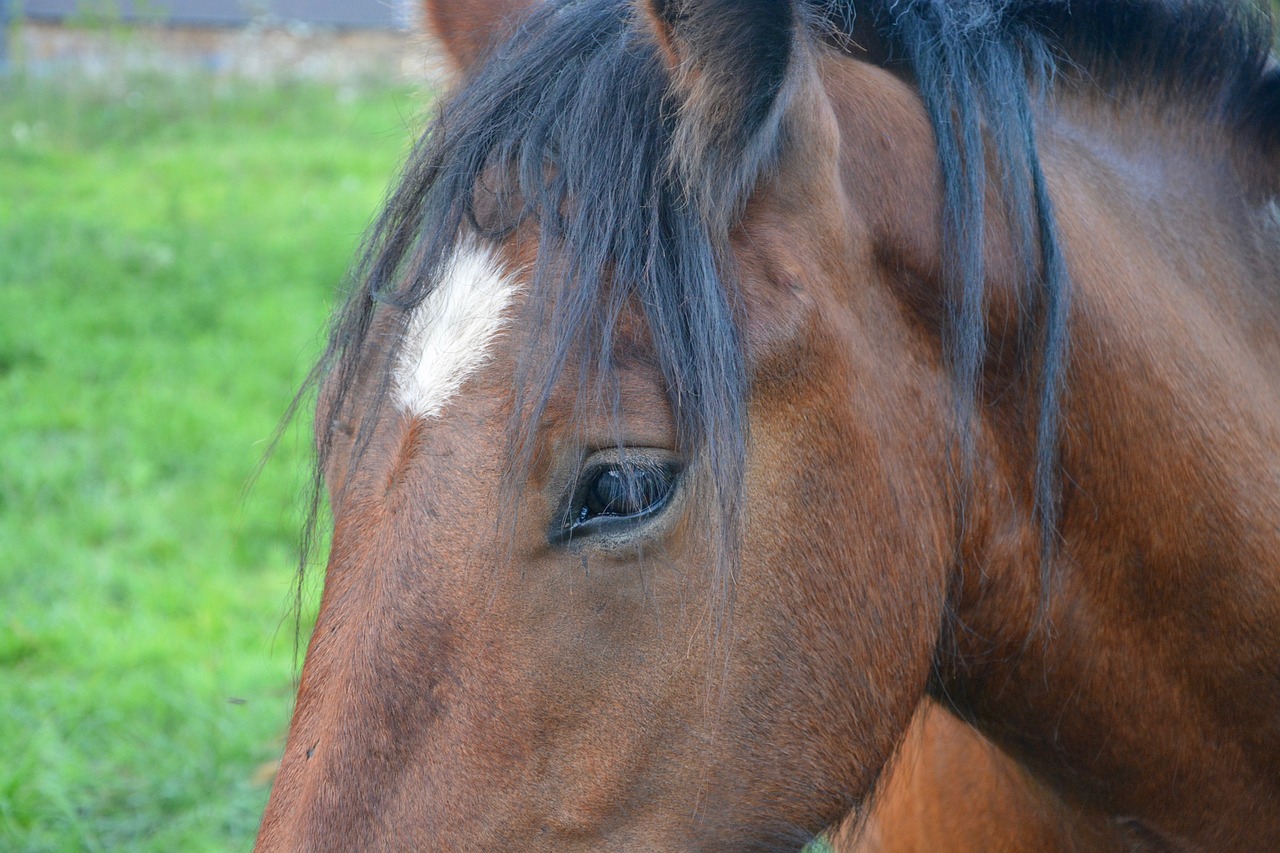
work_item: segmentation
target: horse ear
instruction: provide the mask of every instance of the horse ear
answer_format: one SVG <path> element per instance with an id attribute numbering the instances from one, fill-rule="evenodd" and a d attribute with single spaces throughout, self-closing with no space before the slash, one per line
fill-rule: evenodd
<path id="1" fill-rule="evenodd" d="M 1273 59 L 1252 92 L 1248 120 L 1259 141 L 1264 155 L 1265 191 L 1273 198 L 1280 198 L 1280 62 Z"/>
<path id="2" fill-rule="evenodd" d="M 422 0 L 423 22 L 426 30 L 442 47 L 452 72 L 466 74 L 472 67 L 534 4 L 534 0 Z"/>
<path id="3" fill-rule="evenodd" d="M 674 140 L 676 164 L 694 200 L 706 204 L 711 196 L 741 199 L 777 153 L 778 133 L 799 55 L 803 52 L 803 25 L 794 0 L 637 0 L 642 16 L 647 19 L 673 79 L 681 105 Z"/>

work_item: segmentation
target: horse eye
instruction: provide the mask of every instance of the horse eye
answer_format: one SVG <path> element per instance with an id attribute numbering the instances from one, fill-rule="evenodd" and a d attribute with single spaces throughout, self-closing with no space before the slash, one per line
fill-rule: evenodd
<path id="1" fill-rule="evenodd" d="M 654 515 L 664 507 L 673 490 L 677 473 L 674 464 L 643 464 L 618 462 L 605 464 L 588 471 L 579 483 L 568 517 L 567 534 L 580 535 L 611 521 L 634 522 Z"/>

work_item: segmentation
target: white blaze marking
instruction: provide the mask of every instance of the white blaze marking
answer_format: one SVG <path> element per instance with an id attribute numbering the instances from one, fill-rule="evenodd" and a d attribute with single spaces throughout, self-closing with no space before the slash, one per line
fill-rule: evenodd
<path id="1" fill-rule="evenodd" d="M 488 360 L 491 341 L 508 325 L 507 308 L 518 288 L 515 276 L 505 269 L 493 248 L 465 238 L 447 263 L 437 285 L 418 307 L 409 321 L 395 374 L 396 393 L 403 408 L 422 418 L 438 417 L 447 401 L 459 390 L 467 377 Z"/>

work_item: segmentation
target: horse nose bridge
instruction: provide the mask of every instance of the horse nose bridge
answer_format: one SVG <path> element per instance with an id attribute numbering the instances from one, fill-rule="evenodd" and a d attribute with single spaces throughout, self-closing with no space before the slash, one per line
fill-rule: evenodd
<path id="1" fill-rule="evenodd" d="M 394 715 L 387 687 L 416 687 L 403 693 L 405 700 L 433 695 L 435 682 L 445 673 L 444 664 L 453 654 L 455 631 L 443 605 L 443 572 L 431 569 L 442 560 L 428 545 L 398 529 L 394 517 L 383 517 L 371 523 L 337 526 L 326 583 L 326 592 L 307 664 L 323 662 L 327 671 L 348 685 L 342 692 L 342 700 L 355 704 L 383 703 L 381 713 Z"/>
<path id="2" fill-rule="evenodd" d="M 424 586 L 423 579 L 437 573 L 423 570 L 423 548 L 395 530 L 395 519 L 380 500 L 364 499 L 348 505 L 335 527 L 322 604 L 307 655 L 291 730 L 267 817 L 281 838 L 322 840 L 334 837 L 369 838 L 378 834 L 376 817 L 405 784 L 403 775 L 437 729 L 456 690 L 452 667 L 457 639 L 453 623 L 437 605 L 438 591 Z M 261 849 L 308 849 L 308 844 L 291 841 Z"/>
<path id="3" fill-rule="evenodd" d="M 483 489 L 476 488 L 477 453 L 473 438 L 450 421 L 428 420 L 407 415 L 386 420 L 372 441 L 334 511 L 335 517 L 322 602 L 308 651 L 288 742 L 262 831 L 264 839 L 285 839 L 263 845 L 261 850 L 326 848 L 333 838 L 389 838 L 382 816 L 413 801 L 417 824 L 431 823 L 437 810 L 446 806 L 456 770 L 441 759 L 423 762 L 422 757 L 450 752 L 448 732 L 472 702 L 455 671 L 470 636 L 468 603 L 474 603 L 474 560 L 479 559 L 470 512 L 448 522 L 439 508 L 447 500 L 451 509 L 473 507 Z"/>
<path id="4" fill-rule="evenodd" d="M 380 837 L 385 830 L 381 816 L 403 796 L 404 789 L 427 781 L 420 766 L 413 781 L 405 779 L 407 770 L 420 763 L 421 754 L 445 717 L 455 681 L 451 668 L 451 633 L 447 626 L 429 617 L 408 620 L 402 613 L 363 608 L 319 621 L 305 668 L 293 724 L 267 818 L 278 827 L 274 834 L 287 841 L 261 849 L 327 849 L 336 838 L 367 839 Z M 431 810 L 424 805 L 419 818 L 428 822 Z"/>

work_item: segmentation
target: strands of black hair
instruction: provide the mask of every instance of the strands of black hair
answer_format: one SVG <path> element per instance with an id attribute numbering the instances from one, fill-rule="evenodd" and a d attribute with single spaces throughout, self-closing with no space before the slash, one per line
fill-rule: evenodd
<path id="1" fill-rule="evenodd" d="M 338 377 L 330 410 L 343 406 L 375 313 L 383 306 L 409 314 L 428 295 L 463 231 L 498 241 L 530 220 L 538 225 L 539 253 L 531 275 L 522 326 L 533 330 L 534 339 L 519 362 L 512 440 L 512 475 L 516 480 L 527 470 L 534 436 L 559 378 L 578 374 L 580 413 L 601 390 L 616 419 L 621 403 L 611 382 L 617 322 L 628 302 L 643 307 L 654 355 L 665 379 L 682 453 L 707 470 L 700 482 L 716 510 L 710 514 L 725 571 L 719 573 L 720 600 L 728 600 L 737 537 L 746 443 L 744 362 L 730 300 L 731 290 L 722 283 L 709 226 L 690 204 L 668 159 L 676 109 L 655 44 L 632 25 L 627 4 L 594 2 L 541 6 L 444 107 L 411 156 L 404 177 L 374 229 L 358 273 L 361 284 L 340 317 L 326 357 Z M 377 415 L 368 413 L 359 433 L 370 435 Z M 318 444 L 321 459 L 333 446 L 323 434 Z"/>
<path id="2" fill-rule="evenodd" d="M 1041 537 L 1041 608 L 1044 613 L 1052 587 L 1051 565 L 1057 542 L 1061 495 L 1059 452 L 1062 388 L 1066 372 L 1071 284 L 1060 245 L 1052 204 L 1037 153 L 1033 107 L 1047 96 L 1055 78 L 1084 76 L 1092 86 L 1185 110 L 1194 102 L 1208 119 L 1249 129 L 1261 144 L 1280 127 L 1280 115 L 1268 123 L 1256 120 L 1259 102 L 1268 101 L 1265 75 L 1270 19 L 1247 3 L 1084 0 L 1028 3 L 1005 0 L 899 0 L 870 6 L 880 32 L 912 72 L 934 129 L 944 193 L 942 220 L 945 274 L 950 295 L 944 346 L 955 386 L 960 453 L 965 469 L 959 480 L 963 495 L 970 483 L 976 409 L 980 403 L 988 337 L 984 323 L 985 283 L 983 243 L 987 214 L 983 206 L 989 166 L 997 169 L 1005 210 L 1024 267 L 1020 304 L 1036 340 L 1023 342 L 1023 350 L 1033 354 L 1037 373 L 1034 496 Z M 855 4 L 816 0 L 825 17 L 851 19 Z"/>
<path id="3" fill-rule="evenodd" d="M 1070 282 L 1058 248 L 1056 224 L 1039 162 L 1032 107 L 1041 96 L 1054 63 L 1042 38 L 992 3 L 918 0 L 896 6 L 889 29 L 914 75 L 934 131 L 943 184 L 942 233 L 949 316 L 943 332 L 944 348 L 954 384 L 961 462 L 961 513 L 967 506 L 974 454 L 976 408 L 980 405 L 987 348 L 984 240 L 988 216 L 984 203 L 988 180 L 988 158 L 997 171 L 1007 217 L 1024 271 L 1018 294 L 1024 313 L 1040 321 L 1024 324 L 1040 336 L 1023 349 L 1038 354 L 1038 386 L 1034 494 L 1042 541 L 1041 584 L 1042 603 L 1047 602 L 1059 512 L 1058 442 L 1060 414 L 1059 396 L 1066 356 Z"/>
<path id="4" fill-rule="evenodd" d="M 312 382 L 330 376 L 317 421 L 319 467 L 334 451 L 334 430 L 370 350 L 369 334 L 378 310 L 409 312 L 427 296 L 464 231 L 499 240 L 524 223 L 537 223 L 540 245 L 523 318 L 536 338 L 520 363 L 512 448 L 514 476 L 527 464 L 530 441 L 558 380 L 569 370 L 579 374 L 579 408 L 601 393 L 616 414 L 619 402 L 612 375 L 617 321 L 628 302 L 642 305 L 658 363 L 666 381 L 682 451 L 703 463 L 723 559 L 715 587 L 722 601 L 731 595 L 747 439 L 745 361 L 736 325 L 727 231 L 750 189 L 732 176 L 759 175 L 774 156 L 757 133 L 743 140 L 737 163 L 726 149 L 724 127 L 714 133 L 715 156 L 672 163 L 683 137 L 680 94 L 627 0 L 569 0 L 540 4 L 505 44 L 497 48 L 445 105 L 409 158 L 403 177 L 373 229 L 356 275 L 357 287 L 340 315 Z M 812 16 L 849 28 L 858 14 L 870 14 L 897 60 L 909 66 L 934 127 L 944 188 L 942 219 L 949 314 L 944 344 L 956 389 L 961 456 L 970 460 L 987 345 L 983 251 L 985 187 L 998 178 L 1025 272 L 1021 306 L 1034 338 L 1026 347 L 1035 383 L 1035 497 L 1048 566 L 1058 522 L 1060 399 L 1067 359 L 1070 288 L 1051 203 L 1037 155 L 1034 119 L 1037 102 L 1064 79 L 1204 110 L 1205 116 L 1274 139 L 1280 122 L 1266 107 L 1280 102 L 1276 70 L 1266 71 L 1270 26 L 1247 4 L 1179 0 L 872 0 L 805 0 L 812 15 L 795 18 L 813 28 Z M 361 418 L 352 463 L 377 423 L 378 405 Z M 751 99 L 743 115 L 761 127 L 773 103 Z M 380 354 L 379 400 L 389 390 L 392 354 Z M 772 52 L 768 90 L 776 95 L 783 81 Z M 309 547 L 320 502 L 316 499 L 304 547 Z"/>

